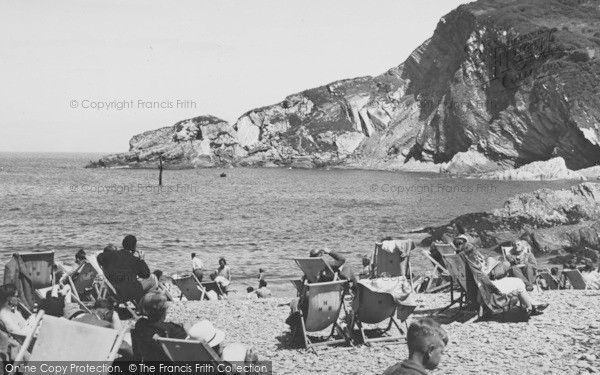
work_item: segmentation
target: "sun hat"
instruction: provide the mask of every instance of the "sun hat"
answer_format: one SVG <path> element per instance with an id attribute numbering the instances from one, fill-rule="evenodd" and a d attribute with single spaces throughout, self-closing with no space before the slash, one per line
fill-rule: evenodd
<path id="1" fill-rule="evenodd" d="M 469 242 L 469 238 L 464 234 L 462 234 L 458 236 L 457 239 L 464 239 L 467 243 Z"/>
<path id="2" fill-rule="evenodd" d="M 190 329 L 188 338 L 196 340 L 202 340 L 207 342 L 209 346 L 214 347 L 220 344 L 223 340 L 225 336 L 224 332 L 214 327 L 214 326 L 210 321 L 206 320 L 201 321 L 196 323 Z"/>

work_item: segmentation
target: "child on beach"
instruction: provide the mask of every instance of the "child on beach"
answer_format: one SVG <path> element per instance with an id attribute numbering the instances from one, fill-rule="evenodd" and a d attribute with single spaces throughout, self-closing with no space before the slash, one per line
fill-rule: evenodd
<path id="1" fill-rule="evenodd" d="M 253 287 L 249 286 L 251 287 L 247 287 L 247 294 L 246 299 L 252 300 L 257 299 L 258 299 L 256 292 Z"/>
<path id="2" fill-rule="evenodd" d="M 426 375 L 428 370 L 434 370 L 438 366 L 445 348 L 448 342 L 448 337 L 444 329 L 435 320 L 428 318 L 424 318 L 418 320 L 410 325 L 407 334 L 407 341 L 409 352 L 409 358 L 400 363 L 395 364 L 384 371 L 383 375 Z"/>
<path id="3" fill-rule="evenodd" d="M 259 274 L 258 279 L 260 285 L 260 281 L 265 281 L 265 270 L 261 268 L 259 268 Z"/>

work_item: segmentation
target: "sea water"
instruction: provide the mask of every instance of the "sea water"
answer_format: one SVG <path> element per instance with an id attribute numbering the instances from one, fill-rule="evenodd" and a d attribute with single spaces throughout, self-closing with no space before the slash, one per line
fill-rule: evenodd
<path id="1" fill-rule="evenodd" d="M 91 253 L 100 250 L 110 242 L 120 247 L 124 235 L 133 234 L 138 238 L 138 249 L 142 250 L 151 269 L 160 269 L 167 274 L 191 270 L 191 252 L 197 253 L 207 269 L 216 269 L 219 257 L 224 257 L 231 268 L 234 287 L 244 294 L 247 285 L 256 287 L 259 267 L 265 269 L 269 286 L 277 291 L 302 274 L 291 259 L 307 255 L 311 249 L 328 248 L 341 253 L 357 273 L 360 269 L 361 256 L 372 251 L 375 241 L 420 227 L 445 224 L 458 215 L 500 208 L 510 196 L 544 187 L 559 189 L 575 185 L 576 181 L 488 181 L 447 177 L 446 175 L 362 170 L 262 168 L 164 170 L 162 187 L 158 186 L 158 170 L 104 169 L 84 169 L 86 162 L 100 158 L 100 154 L 0 153 L 0 266 L 5 265 L 13 252 L 54 250 L 58 260 L 70 264 L 79 248 Z M 411 259 L 414 271 L 424 270 L 431 267 L 418 251 Z"/>

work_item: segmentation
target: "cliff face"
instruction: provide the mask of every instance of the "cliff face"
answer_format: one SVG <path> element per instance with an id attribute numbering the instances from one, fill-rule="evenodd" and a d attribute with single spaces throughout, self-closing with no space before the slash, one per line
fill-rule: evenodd
<path id="1" fill-rule="evenodd" d="M 289 96 L 281 103 L 252 110 L 241 116 L 228 132 L 237 142 L 229 144 L 230 150 L 224 158 L 218 157 L 217 162 L 230 162 L 241 165 L 286 164 L 309 166 L 335 164 L 359 167 L 399 169 L 415 165 L 413 161 L 442 165 L 450 171 L 488 172 L 494 170 L 519 167 L 530 162 L 562 157 L 569 169 L 580 169 L 600 164 L 600 33 L 597 26 L 600 22 L 600 0 L 480 0 L 460 7 L 441 19 L 431 39 L 419 46 L 404 63 L 379 76 L 344 80 Z M 195 160 L 196 154 L 183 157 L 188 162 Z"/>

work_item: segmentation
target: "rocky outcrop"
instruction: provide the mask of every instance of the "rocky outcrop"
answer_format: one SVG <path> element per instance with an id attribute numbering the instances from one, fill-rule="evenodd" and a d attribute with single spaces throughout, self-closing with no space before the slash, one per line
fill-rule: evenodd
<path id="1" fill-rule="evenodd" d="M 306 166 L 337 165 L 360 168 L 371 164 L 386 169 L 400 169 L 421 165 L 428 170 L 434 165 L 453 173 L 479 173 L 516 168 L 535 162 L 561 157 L 570 171 L 593 167 L 600 162 L 600 62 L 596 52 L 600 50 L 600 40 L 592 31 L 600 19 L 598 0 L 537 0 L 509 1 L 480 0 L 459 7 L 442 18 L 431 38 L 416 49 L 405 62 L 378 76 L 343 80 L 288 96 L 280 103 L 252 110 L 242 115 L 228 132 L 237 142 L 227 157 L 218 157 L 218 162 L 231 162 L 243 165 L 288 165 L 300 163 Z M 198 155 L 207 156 L 207 148 Z"/>
<path id="2" fill-rule="evenodd" d="M 561 179 L 566 180 L 587 180 L 586 175 L 590 175 L 594 172 L 590 169 L 588 172 L 582 173 L 568 169 L 563 158 L 559 157 L 545 161 L 533 162 L 516 169 L 499 171 L 481 174 L 479 176 L 486 179 L 509 180 L 557 180 Z"/>
<path id="3" fill-rule="evenodd" d="M 106 156 L 96 162 L 91 162 L 87 167 L 109 167 L 154 168 L 158 165 L 161 154 L 166 168 L 186 168 L 198 166 L 208 167 L 231 164 L 246 156 L 247 152 L 239 143 L 236 132 L 227 122 L 213 116 L 201 116 L 181 121 L 172 126 L 142 133 L 134 136 L 130 141 L 130 152 Z"/>
<path id="4" fill-rule="evenodd" d="M 444 234 L 448 233 L 455 236 L 461 231 L 472 236 L 478 245 L 489 248 L 521 238 L 527 239 L 533 246 L 536 253 L 576 249 L 590 248 L 600 251 L 600 184 L 586 182 L 565 190 L 540 189 L 531 193 L 520 194 L 509 199 L 502 208 L 489 212 L 468 214 L 457 217 L 447 225 L 423 230 L 432 236 L 424 241 L 424 245 L 434 240 L 440 240 Z"/>

